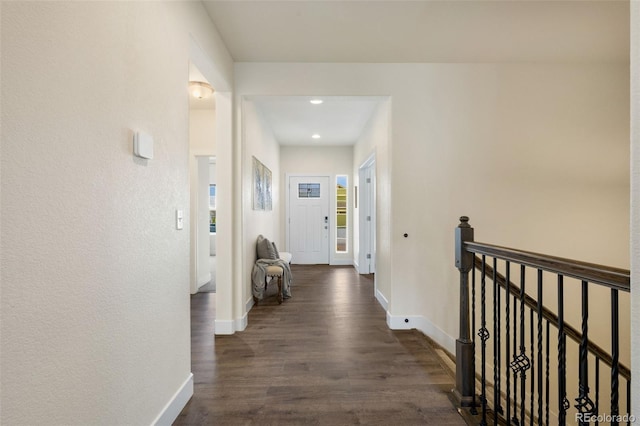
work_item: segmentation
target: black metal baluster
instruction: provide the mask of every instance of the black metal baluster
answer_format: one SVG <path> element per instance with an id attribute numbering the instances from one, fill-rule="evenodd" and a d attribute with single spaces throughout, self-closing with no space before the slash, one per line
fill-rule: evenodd
<path id="1" fill-rule="evenodd" d="M 489 337 L 489 333 L 486 327 L 486 256 L 482 255 L 481 286 L 481 328 L 478 334 L 481 340 L 481 395 L 482 415 L 481 426 L 487 426 L 487 410 L 486 387 L 486 341 Z"/>
<path id="2" fill-rule="evenodd" d="M 627 389 L 626 408 L 626 412 L 629 414 L 627 424 L 629 426 L 631 425 L 631 384 L 630 380 L 627 380 Z"/>
<path id="3" fill-rule="evenodd" d="M 566 337 L 564 333 L 564 293 L 563 276 L 558 274 L 558 390 L 558 405 L 559 413 L 558 418 L 560 426 L 566 425 L 566 412 L 570 406 L 566 396 Z"/>
<path id="4" fill-rule="evenodd" d="M 612 289 L 611 292 L 611 322 L 612 344 L 612 356 L 611 379 L 611 411 L 612 419 L 615 419 L 612 424 L 618 425 L 617 417 L 619 414 L 619 315 L 618 294 L 618 290 Z"/>
<path id="5" fill-rule="evenodd" d="M 588 281 L 582 281 L 582 337 L 579 350 L 579 397 L 575 399 L 577 403 L 575 407 L 581 415 L 579 425 L 588 425 L 587 418 L 593 414 L 595 408 L 593 401 L 589 398 L 588 373 Z"/>
<path id="6" fill-rule="evenodd" d="M 506 279 L 505 310 L 505 326 L 506 348 L 505 361 L 508 365 L 511 356 L 510 351 L 510 301 L 510 262 L 506 261 L 505 269 Z M 510 391 L 510 369 L 505 367 L 506 373 L 506 414 L 505 418 L 508 422 L 511 416 Z"/>
<path id="7" fill-rule="evenodd" d="M 517 415 L 518 405 L 517 407 L 518 389 L 518 369 L 514 368 L 513 364 L 517 361 L 518 326 L 517 325 L 517 306 L 518 298 L 514 293 L 513 298 L 513 308 L 514 312 L 513 317 L 513 361 L 511 361 L 511 367 L 514 371 L 513 386 L 513 416 L 511 419 L 511 424 L 519 425 L 519 421 Z"/>
<path id="8" fill-rule="evenodd" d="M 525 275 L 525 266 L 521 265 L 520 299 L 520 353 L 519 357 L 522 368 L 519 370 L 521 374 L 521 404 L 520 421 L 523 426 L 525 423 L 525 405 L 526 383 L 526 371 L 530 368 L 530 364 L 529 360 L 526 356 L 525 339 L 525 284 L 526 280 Z"/>
<path id="9" fill-rule="evenodd" d="M 497 258 L 493 257 L 493 272 L 492 276 L 493 284 L 493 294 L 494 312 L 493 320 L 494 326 L 493 330 L 494 340 L 494 423 L 498 424 L 498 414 L 502 413 L 500 393 L 500 356 L 501 352 L 500 343 L 500 295 L 499 286 L 497 282 Z"/>
<path id="10" fill-rule="evenodd" d="M 537 335 L 538 354 L 537 352 L 538 360 L 538 421 L 541 422 L 543 417 L 543 409 L 542 405 L 543 397 L 543 366 L 542 361 L 543 353 L 542 318 L 543 320 L 542 311 L 543 301 L 542 270 L 538 270 L 538 289 L 537 296 L 538 300 L 537 307 L 537 315 L 538 319 L 537 328 L 538 337 Z"/>
<path id="11" fill-rule="evenodd" d="M 475 351 L 476 345 L 476 292 L 476 270 L 475 265 L 472 268 L 472 334 L 472 340 L 473 348 L 472 362 L 475 367 L 476 359 Z M 478 414 L 476 407 L 475 379 L 475 378 L 473 379 L 474 385 L 474 389 L 470 411 L 473 416 Z M 475 263 L 475 255 L 474 253 L 474 265 Z"/>
<path id="12" fill-rule="evenodd" d="M 546 356 L 545 387 L 545 424 L 549 426 L 549 396 L 550 384 L 549 380 L 550 362 L 549 351 L 550 353 L 550 335 L 549 328 L 550 330 L 550 325 L 549 321 L 546 321 L 546 334 L 545 338 L 546 342 Z"/>
<path id="13" fill-rule="evenodd" d="M 530 405 L 530 425 L 533 426 L 534 424 L 534 404 L 535 382 L 535 369 L 534 346 L 534 313 L 533 309 L 530 309 L 530 348 L 531 358 L 530 356 L 531 368 Z"/>
<path id="14" fill-rule="evenodd" d="M 594 414 L 596 418 L 595 424 L 598 425 L 599 423 L 597 419 L 597 417 L 599 409 L 599 400 L 600 382 L 599 378 L 600 362 L 600 358 L 596 356 L 595 363 L 595 412 Z"/>

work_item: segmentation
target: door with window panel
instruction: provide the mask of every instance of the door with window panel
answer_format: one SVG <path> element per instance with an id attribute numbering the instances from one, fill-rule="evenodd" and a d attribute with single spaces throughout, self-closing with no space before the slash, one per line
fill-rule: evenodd
<path id="1" fill-rule="evenodd" d="M 289 181 L 289 234 L 289 250 L 292 254 L 292 263 L 301 264 L 329 264 L 330 219 L 329 214 L 329 176 L 290 176 Z"/>

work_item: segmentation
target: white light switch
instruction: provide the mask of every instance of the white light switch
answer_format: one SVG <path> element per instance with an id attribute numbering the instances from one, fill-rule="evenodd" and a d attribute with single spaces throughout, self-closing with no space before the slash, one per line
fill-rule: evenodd
<path id="1" fill-rule="evenodd" d="M 152 159 L 154 152 L 154 144 L 153 137 L 147 133 L 139 132 L 135 132 L 133 141 L 134 145 L 134 154 L 139 157 L 147 159 Z"/>
<path id="2" fill-rule="evenodd" d="M 176 229 L 178 230 L 182 230 L 184 225 L 183 212 L 183 210 L 176 210 Z"/>

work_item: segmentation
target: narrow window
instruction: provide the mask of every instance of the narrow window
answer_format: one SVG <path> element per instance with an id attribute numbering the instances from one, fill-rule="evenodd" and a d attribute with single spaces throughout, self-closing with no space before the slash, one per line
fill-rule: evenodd
<path id="1" fill-rule="evenodd" d="M 211 233 L 216 233 L 216 184 L 210 184 L 209 189 L 209 202 L 210 220 L 209 224 Z"/>
<path id="2" fill-rule="evenodd" d="M 336 252 L 341 253 L 347 252 L 347 242 L 348 238 L 347 223 L 347 175 L 338 175 L 336 178 Z"/>

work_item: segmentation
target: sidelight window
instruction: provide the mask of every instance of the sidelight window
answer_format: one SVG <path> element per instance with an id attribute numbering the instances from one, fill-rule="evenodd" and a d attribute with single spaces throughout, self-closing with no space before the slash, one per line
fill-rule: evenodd
<path id="1" fill-rule="evenodd" d="M 347 252 L 348 230 L 347 225 L 347 203 L 348 181 L 346 175 L 337 175 L 336 180 L 336 252 L 341 253 Z"/>

